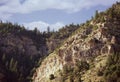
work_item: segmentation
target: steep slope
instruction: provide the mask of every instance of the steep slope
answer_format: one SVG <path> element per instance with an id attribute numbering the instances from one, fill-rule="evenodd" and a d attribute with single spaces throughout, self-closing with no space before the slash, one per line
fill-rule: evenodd
<path id="1" fill-rule="evenodd" d="M 51 35 L 47 40 L 47 45 L 49 50 L 48 50 L 50 54 L 52 52 L 61 45 L 64 41 L 66 39 L 77 29 L 79 28 L 79 24 L 75 25 L 76 24 L 70 24 L 68 25 L 67 25 L 61 28 L 57 31 L 55 32 L 53 31 Z"/>
<path id="2" fill-rule="evenodd" d="M 2 76 L 3 74 L 5 81 L 3 82 L 10 82 L 8 81 L 15 82 L 27 82 L 31 79 L 28 78 L 31 77 L 32 69 L 37 66 L 37 62 L 46 55 L 47 55 L 47 47 L 45 41 L 45 40 L 42 35 L 43 34 L 38 34 L 34 31 L 30 31 L 26 30 L 23 26 L 15 25 L 14 25 L 11 23 L 2 23 L 1 21 L 0 26 L 0 70 L 1 68 L 0 72 Z"/>
<path id="3" fill-rule="evenodd" d="M 58 31 L 54 32 L 41 32 L 36 28 L 33 30 L 28 30 L 23 26 L 21 26 L 17 24 L 13 24 L 9 22 L 3 23 L 1 20 L 0 25 L 0 82 L 29 82 L 31 81 L 31 77 L 34 72 L 34 71 L 45 57 L 50 53 L 54 51 L 55 48 L 59 47 L 59 46 L 71 33 L 77 29 L 79 25 L 70 24 L 69 26 L 66 26 L 62 28 Z M 60 35 L 58 34 L 63 33 Z M 67 34 L 64 33 L 67 32 Z"/>
<path id="4" fill-rule="evenodd" d="M 36 73 L 34 73 L 33 80 L 33 82 L 82 82 L 94 82 L 101 81 L 101 78 L 103 77 L 99 77 L 95 74 L 100 70 L 96 70 L 99 69 L 102 67 L 106 67 L 106 63 L 108 58 L 110 54 L 114 54 L 120 52 L 120 3 L 115 3 L 111 8 L 104 12 L 96 13 L 96 16 L 91 20 L 87 22 L 85 23 L 87 24 L 82 24 L 78 30 L 70 37 L 68 38 L 60 48 L 55 50 L 55 51 L 42 61 L 41 65 L 40 66 L 36 71 Z M 88 77 L 90 77 L 89 81 L 88 78 Z"/>

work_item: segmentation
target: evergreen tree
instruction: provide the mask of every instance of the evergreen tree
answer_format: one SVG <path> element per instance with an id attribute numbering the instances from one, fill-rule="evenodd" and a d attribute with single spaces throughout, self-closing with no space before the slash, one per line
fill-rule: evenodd
<path id="1" fill-rule="evenodd" d="M 98 10 L 96 10 L 95 14 L 95 18 L 96 20 L 99 16 Z"/>
<path id="2" fill-rule="evenodd" d="M 48 25 L 47 29 L 47 33 L 50 33 L 50 27 Z"/>

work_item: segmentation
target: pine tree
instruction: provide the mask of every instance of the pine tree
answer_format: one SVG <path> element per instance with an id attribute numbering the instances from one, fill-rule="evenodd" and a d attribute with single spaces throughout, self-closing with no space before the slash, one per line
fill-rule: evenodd
<path id="1" fill-rule="evenodd" d="M 95 17 L 96 20 L 99 16 L 98 10 L 96 10 Z"/>
<path id="2" fill-rule="evenodd" d="M 50 33 L 50 27 L 48 25 L 47 29 L 47 33 Z"/>

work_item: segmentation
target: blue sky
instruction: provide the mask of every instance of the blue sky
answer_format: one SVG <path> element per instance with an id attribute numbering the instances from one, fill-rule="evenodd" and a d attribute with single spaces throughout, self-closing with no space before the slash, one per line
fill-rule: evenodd
<path id="1" fill-rule="evenodd" d="M 75 23 L 76 25 L 77 23 L 79 24 L 86 21 L 87 20 L 91 18 L 92 15 L 93 17 L 96 10 L 103 11 L 110 7 L 111 5 L 117 1 L 120 1 L 120 0 L 0 0 L 0 19 L 6 21 L 10 21 L 14 23 L 22 24 L 30 29 L 34 29 L 34 27 L 36 27 L 41 31 L 45 31 L 48 26 L 50 26 L 51 30 L 57 30 L 63 26 L 67 24 Z"/>

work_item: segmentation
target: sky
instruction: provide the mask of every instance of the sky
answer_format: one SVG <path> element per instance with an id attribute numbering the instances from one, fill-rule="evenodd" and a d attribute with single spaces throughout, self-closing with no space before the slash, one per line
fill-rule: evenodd
<path id="1" fill-rule="evenodd" d="M 74 23 L 75 24 L 79 24 L 85 22 L 85 21 L 90 19 L 93 15 L 94 16 L 96 10 L 100 11 L 104 11 L 108 8 L 112 6 L 113 3 L 116 3 L 116 1 L 120 1 L 120 0 L 0 0 L 0 19 L 3 21 L 9 21 L 13 23 L 17 23 L 21 25 L 24 25 L 27 29 L 32 30 L 36 27 L 41 31 L 46 31 L 47 27 L 49 26 L 51 30 L 57 30 L 62 27 L 68 24 Z"/>

